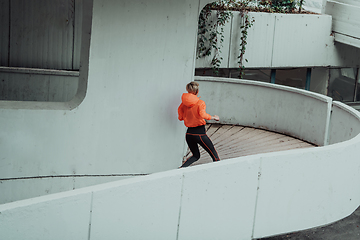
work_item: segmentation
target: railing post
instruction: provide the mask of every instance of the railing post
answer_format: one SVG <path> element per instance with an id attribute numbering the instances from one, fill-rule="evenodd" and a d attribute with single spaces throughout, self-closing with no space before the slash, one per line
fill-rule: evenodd
<path id="1" fill-rule="evenodd" d="M 360 85 L 359 86 L 359 82 L 360 78 L 359 80 L 360 74 L 360 68 L 357 68 L 356 71 L 355 76 L 355 80 L 354 95 L 353 102 L 356 102 L 358 97 L 357 95 L 358 89 Z"/>
<path id="2" fill-rule="evenodd" d="M 270 82 L 274 84 L 275 83 L 276 73 L 276 69 L 271 69 L 271 77 Z"/>
<path id="3" fill-rule="evenodd" d="M 311 70 L 311 68 L 307 68 L 306 81 L 305 86 L 305 90 L 310 90 L 311 75 L 312 68 Z"/>

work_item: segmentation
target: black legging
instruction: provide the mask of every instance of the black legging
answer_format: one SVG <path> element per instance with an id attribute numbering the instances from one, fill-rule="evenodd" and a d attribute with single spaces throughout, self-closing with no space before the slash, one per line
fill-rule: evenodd
<path id="1" fill-rule="evenodd" d="M 193 127 L 189 127 L 186 134 L 186 141 L 193 155 L 186 160 L 181 167 L 187 167 L 196 161 L 200 158 L 200 154 L 198 146 L 198 144 L 209 153 L 214 162 L 220 160 L 220 159 L 216 150 L 215 149 L 213 144 L 209 137 L 206 135 L 205 126 L 206 125 L 201 125 L 203 126 Z"/>

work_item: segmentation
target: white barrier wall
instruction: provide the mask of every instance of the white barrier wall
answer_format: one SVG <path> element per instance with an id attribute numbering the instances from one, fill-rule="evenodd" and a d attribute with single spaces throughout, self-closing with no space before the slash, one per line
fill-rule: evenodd
<path id="1" fill-rule="evenodd" d="M 316 13 L 323 13 L 325 10 L 326 0 L 309 0 L 305 2 L 303 2 L 303 9 L 309 11 Z"/>
<path id="2" fill-rule="evenodd" d="M 207 104 L 207 112 L 219 115 L 222 123 L 238 124 L 246 126 L 252 126 L 290 135 L 318 145 L 326 145 L 329 122 L 328 123 L 331 107 L 331 98 L 318 94 L 307 91 L 279 85 L 245 80 L 208 77 L 194 77 L 200 84 L 200 90 L 199 94 Z"/>
<path id="3" fill-rule="evenodd" d="M 360 49 L 360 26 L 358 23 L 360 20 L 359 14 L 360 9 L 360 5 L 359 1 L 353 0 L 328 0 L 326 4 L 325 13 L 331 15 L 333 19 L 332 28 L 334 32 L 335 40 L 339 42 L 353 46 Z"/>
<path id="4" fill-rule="evenodd" d="M 177 118 L 177 108 L 180 103 L 181 94 L 185 91 L 185 85 L 193 79 L 198 11 L 211 0 L 196 0 L 124 1 L 94 0 L 92 12 L 92 28 L 83 35 L 87 37 L 91 31 L 90 56 L 80 64 L 87 65 L 80 68 L 79 91 L 73 100 L 65 103 L 0 101 L 0 203 L 18 200 L 101 183 L 128 176 L 167 170 L 177 167 L 182 163 L 185 127 Z"/>
<path id="5" fill-rule="evenodd" d="M 353 115 L 353 108 L 335 101 L 333 103 L 332 112 L 329 133 L 329 144 L 339 143 L 353 138 L 360 133 L 360 119 L 358 115 Z"/>
<path id="6" fill-rule="evenodd" d="M 177 239 L 250 239 L 256 200 L 256 192 L 258 173 L 258 161 L 251 161 L 224 161 L 219 164 L 171 171 L 96 186 L 12 203 L 0 205 L 0 236 L 1 240 L 34 239 L 90 239 L 162 239 L 166 240 Z"/>
<path id="7" fill-rule="evenodd" d="M 88 239 L 89 226 L 89 222 L 91 215 L 90 209 L 91 205 L 91 192 L 86 192 L 79 191 L 75 192 L 65 192 L 59 195 L 55 194 L 27 200 L 0 205 L 0 225 L 1 230 L 0 234 L 0 238 L 4 240 L 29 239 Z"/>
<path id="8" fill-rule="evenodd" d="M 264 157 L 261 166 L 262 171 L 259 186 L 258 198 L 256 214 L 256 222 L 254 228 L 254 237 L 257 238 L 274 235 L 326 225 L 341 219 L 351 214 L 360 205 L 360 194 L 358 190 L 358 183 L 360 179 L 359 163 L 356 152 L 360 145 L 359 136 L 350 143 L 335 145 L 308 150 L 296 151 Z"/>
<path id="9" fill-rule="evenodd" d="M 332 16 L 324 14 L 320 15 L 314 14 L 281 14 L 254 12 L 248 12 L 249 18 L 255 20 L 254 25 L 248 30 L 246 50 L 244 57 L 249 62 L 243 61 L 243 65 L 247 68 L 273 68 L 296 67 L 326 67 L 330 66 L 335 67 L 356 67 L 360 61 L 360 50 L 343 44 L 334 44 L 334 36 L 332 36 Z M 239 12 L 233 12 L 233 16 L 229 22 L 224 26 L 224 40 L 220 55 L 223 59 L 220 68 L 239 68 L 238 60 L 241 35 L 239 31 L 242 20 Z M 210 68 L 213 55 L 203 58 L 196 59 L 196 68 Z"/>
<path id="10" fill-rule="evenodd" d="M 360 145 L 360 136 L 354 134 L 352 138 L 348 136 L 346 141 L 322 147 L 307 149 L 301 149 L 248 156 L 207 164 L 148 175 L 62 193 L 0 205 L 0 238 L 5 240 L 30 239 L 105 239 L 119 238 L 128 239 L 231 239 L 250 240 L 329 224 L 350 215 L 360 204 L 360 193 L 357 188 L 360 177 L 360 163 L 357 156 Z M 341 103 L 335 102 L 333 112 L 339 115 L 336 119 L 344 119 L 350 128 L 358 129 L 360 116 L 359 112 Z M 241 96 L 233 93 L 239 90 L 233 86 L 227 92 L 234 97 L 233 102 L 241 102 Z M 344 125 L 336 125 L 335 119 L 332 123 L 332 132 L 344 131 Z M 268 91 L 280 94 L 284 90 L 268 85 Z M 324 104 L 316 106 L 315 112 L 328 107 Z M 262 104 L 253 101 L 254 107 Z M 299 95 L 304 92 L 294 89 Z M 201 80 L 201 87 L 206 84 Z M 320 128 L 322 123 L 316 122 Z M 240 86 L 245 84 L 239 81 Z"/>

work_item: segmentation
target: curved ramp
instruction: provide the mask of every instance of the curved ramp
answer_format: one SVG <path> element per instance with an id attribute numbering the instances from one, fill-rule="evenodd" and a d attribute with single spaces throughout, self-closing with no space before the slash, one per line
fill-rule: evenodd
<path id="1" fill-rule="evenodd" d="M 207 124 L 207 134 L 211 139 L 222 161 L 223 160 L 250 155 L 295 149 L 315 147 L 315 145 L 290 136 L 256 128 L 248 127 L 237 125 L 215 124 Z M 211 157 L 200 147 L 201 158 L 196 162 L 191 165 L 196 165 L 213 162 L 212 161 Z M 188 150 L 184 158 L 185 161 L 192 154 Z"/>
<path id="2" fill-rule="evenodd" d="M 225 155 L 224 141 L 240 139 L 229 133 L 232 124 L 242 124 L 257 128 L 264 128 L 297 137 L 321 146 L 309 148 L 258 154 L 233 158 L 228 160 L 186 168 L 172 170 L 57 194 L 0 205 L 0 227 L 1 239 L 40 239 L 64 239 L 64 232 L 70 239 L 101 239 L 105 236 L 109 239 L 171 239 L 175 240 L 198 239 L 238 239 L 245 240 L 256 239 L 318 227 L 330 224 L 348 216 L 359 207 L 360 197 L 358 186 L 360 179 L 360 162 L 358 156 L 360 145 L 360 113 L 343 104 L 321 95 L 287 87 L 249 81 L 213 79 L 199 79 L 201 86 L 201 93 L 209 107 L 209 113 L 216 113 L 222 117 L 222 124 L 229 125 L 208 131 L 221 153 Z M 249 131 L 246 135 L 248 142 L 242 141 L 240 145 L 252 145 L 250 139 L 269 139 L 267 131 L 259 133 L 259 137 L 249 138 L 252 128 L 240 128 L 239 133 Z M 230 134 L 225 140 L 220 141 L 223 134 Z M 260 145 L 268 145 L 266 141 L 253 149 L 261 149 Z"/>

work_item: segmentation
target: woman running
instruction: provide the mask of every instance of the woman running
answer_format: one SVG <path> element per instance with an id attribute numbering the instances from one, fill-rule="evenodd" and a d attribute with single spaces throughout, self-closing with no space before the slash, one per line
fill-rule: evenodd
<path id="1" fill-rule="evenodd" d="M 182 102 L 178 109 L 178 118 L 180 121 L 184 120 L 185 127 L 188 127 L 186 134 L 186 141 L 193 155 L 184 162 L 181 167 L 187 167 L 196 161 L 200 158 L 200 154 L 198 144 L 204 148 L 210 155 L 214 162 L 220 160 L 218 155 L 211 140 L 206 134 L 205 126 L 206 122 L 204 119 L 209 120 L 214 120 L 219 121 L 219 116 L 216 115 L 212 116 L 206 113 L 206 104 L 197 96 L 199 92 L 199 83 L 194 81 L 186 84 L 186 89 L 188 93 L 184 93 L 182 96 Z"/>

